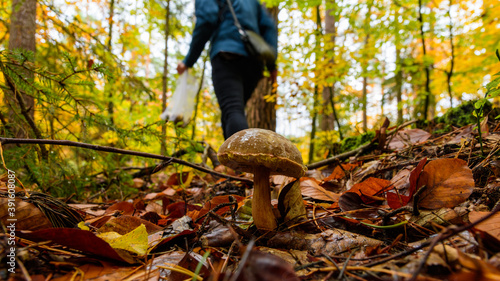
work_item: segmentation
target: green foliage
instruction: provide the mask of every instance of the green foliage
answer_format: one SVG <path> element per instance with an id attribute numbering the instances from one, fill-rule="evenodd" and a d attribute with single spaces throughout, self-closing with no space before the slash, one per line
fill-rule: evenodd
<path id="1" fill-rule="evenodd" d="M 490 111 L 485 109 L 486 105 L 490 102 L 486 99 L 497 97 L 500 93 L 500 72 L 493 75 L 494 79 L 486 85 L 486 92 L 485 97 L 477 101 L 474 105 L 475 109 L 474 114 L 476 116 L 478 132 L 479 132 L 479 140 L 481 147 L 481 151 L 484 156 L 482 139 L 482 135 L 480 123 L 482 118 L 485 111 Z M 496 55 L 500 62 L 500 54 L 497 48 Z"/>
<path id="2" fill-rule="evenodd" d="M 367 132 L 359 135 L 345 138 L 341 143 L 340 149 L 339 153 L 343 153 L 346 152 L 351 151 L 371 141 L 372 141 L 375 136 L 375 132 L 371 131 Z"/>
<path id="3" fill-rule="evenodd" d="M 2 109 L 2 116 L 9 116 L 2 119 L 1 135 L 15 137 L 12 124 L 26 124 L 26 131 L 31 138 L 46 138 L 60 140 L 66 139 L 129 149 L 151 147 L 151 143 L 158 145 L 162 137 L 159 128 L 162 123 L 158 121 L 144 125 L 137 122 L 131 126 L 123 126 L 111 122 L 106 107 L 108 100 L 99 95 L 100 90 L 95 76 L 109 78 L 104 81 L 112 81 L 111 72 L 101 64 L 93 64 L 90 68 L 82 67 L 78 60 L 68 54 L 63 54 L 60 72 L 49 71 L 47 66 L 30 63 L 33 53 L 18 51 L 13 52 L 1 51 L 0 69 L 4 79 L 0 86 L 4 94 L 22 93 L 34 97 L 36 101 L 35 127 L 30 127 L 24 115 L 20 114 L 20 109 L 15 103 Z M 91 194 L 103 190 L 122 197 L 137 190 L 128 188 L 126 182 L 131 180 L 130 175 L 119 169 L 135 162 L 141 165 L 151 165 L 155 163 L 151 160 L 135 159 L 131 157 L 61 146 L 50 146 L 48 157 L 44 157 L 36 146 L 29 145 L 11 146 L 5 152 L 5 157 L 8 167 L 26 176 L 24 180 L 26 184 L 35 183 L 43 192 L 50 192 L 56 196 L 68 196 L 72 193 L 78 197 L 87 197 Z M 187 149 L 187 158 L 194 160 L 200 148 L 198 143 L 189 140 L 188 135 L 190 128 L 182 128 L 168 123 L 169 131 L 173 132 L 169 146 L 169 153 L 173 153 L 177 150 Z M 39 136 L 32 132 L 41 131 Z"/>
<path id="4" fill-rule="evenodd" d="M 444 124 L 456 127 L 462 127 L 467 125 L 476 123 L 476 118 L 474 114 L 476 107 L 478 103 L 483 103 L 484 111 L 487 112 L 491 111 L 492 107 L 492 103 L 486 100 L 479 100 L 477 101 L 469 101 L 465 102 L 454 108 L 450 108 L 443 116 L 436 118 L 436 123 L 444 123 Z"/>

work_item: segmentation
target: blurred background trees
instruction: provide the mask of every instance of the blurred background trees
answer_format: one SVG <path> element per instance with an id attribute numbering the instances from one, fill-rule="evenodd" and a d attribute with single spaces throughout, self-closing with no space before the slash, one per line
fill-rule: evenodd
<path id="1" fill-rule="evenodd" d="M 496 0 L 357 0 L 322 0 L 292 1 L 266 0 L 265 4 L 277 20 L 280 35 L 278 65 L 279 75 L 276 89 L 263 81 L 248 106 L 249 123 L 253 126 L 274 129 L 297 143 L 307 162 L 320 160 L 335 152 L 333 144 L 348 136 L 360 134 L 377 128 L 385 115 L 393 125 L 412 119 L 430 119 L 463 102 L 484 96 L 484 86 L 499 67 L 494 51 L 500 47 L 499 29 L 500 3 Z M 115 0 L 81 0 L 63 1 L 7 0 L 0 3 L 0 38 L 1 136 L 71 140 L 170 155 L 180 151 L 188 151 L 183 157 L 190 161 L 199 162 L 200 141 L 217 149 L 223 140 L 219 122 L 219 110 L 211 88 L 210 69 L 201 58 L 192 71 L 201 84 L 197 117 L 185 128 L 160 121 L 159 116 L 168 103 L 176 84 L 175 64 L 185 55 L 194 21 L 194 0 L 145 1 Z M 9 167 L 22 170 L 30 180 L 45 191 L 83 196 L 85 188 L 125 188 L 115 182 L 128 179 L 122 168 L 154 165 L 153 161 L 63 147 L 11 145 L 3 149 Z M 105 180 L 96 186 L 95 179 L 106 174 Z"/>

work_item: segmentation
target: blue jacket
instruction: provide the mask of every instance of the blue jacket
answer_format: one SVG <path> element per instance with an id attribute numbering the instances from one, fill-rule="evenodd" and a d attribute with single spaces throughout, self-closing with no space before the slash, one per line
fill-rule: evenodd
<path id="1" fill-rule="evenodd" d="M 192 67 L 199 57 L 204 48 L 205 44 L 210 40 L 212 44 L 210 54 L 211 59 L 221 51 L 234 53 L 248 56 L 233 19 L 232 15 L 228 9 L 226 0 L 195 0 L 195 7 L 196 22 L 189 51 L 184 60 L 184 64 L 188 67 Z M 232 0 L 234 11 L 243 28 L 251 30 L 262 35 L 266 42 L 272 46 L 277 54 L 277 29 L 274 20 L 269 16 L 267 12 L 257 0 Z M 219 1 L 223 11 L 221 19 L 219 21 Z"/>

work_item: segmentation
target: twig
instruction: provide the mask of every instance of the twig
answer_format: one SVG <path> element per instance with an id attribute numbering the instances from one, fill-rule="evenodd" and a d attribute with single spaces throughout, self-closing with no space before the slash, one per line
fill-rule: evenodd
<path id="1" fill-rule="evenodd" d="M 215 171 L 177 158 L 171 157 L 155 154 L 135 151 L 104 146 L 90 144 L 79 142 L 64 140 L 31 139 L 7 138 L 0 138 L 0 142 L 3 144 L 15 143 L 24 144 L 41 144 L 60 145 L 67 146 L 78 147 L 100 151 L 108 152 L 127 155 L 131 155 L 154 159 L 157 159 L 170 162 L 179 164 L 193 168 L 203 172 L 229 179 L 250 183 L 253 183 L 253 181 L 249 179 L 232 176 L 223 174 Z"/>
<path id="2" fill-rule="evenodd" d="M 314 169 L 331 164 L 357 154 L 369 148 L 373 143 L 371 142 L 369 143 L 364 145 L 357 148 L 357 149 L 340 154 L 324 160 L 314 163 L 307 165 L 306 167 L 310 170 Z"/>
<path id="3" fill-rule="evenodd" d="M 490 213 L 476 221 L 475 222 L 466 224 L 459 227 L 454 226 L 448 227 L 449 231 L 444 231 L 444 234 L 440 238 L 438 242 L 448 239 L 456 235 L 461 232 L 469 229 L 485 221 L 490 218 L 496 213 L 500 210 L 500 200 L 495 206 Z M 371 267 L 377 265 L 382 264 L 388 261 L 407 256 L 432 244 L 435 240 L 430 241 L 426 241 L 414 248 L 404 252 L 401 252 L 392 256 L 367 264 L 364 265 L 367 267 Z"/>

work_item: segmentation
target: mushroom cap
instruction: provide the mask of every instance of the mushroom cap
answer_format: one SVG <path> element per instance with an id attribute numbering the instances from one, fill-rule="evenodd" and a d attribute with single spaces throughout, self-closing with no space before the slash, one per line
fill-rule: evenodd
<path id="1" fill-rule="evenodd" d="M 236 170 L 253 173 L 255 166 L 264 166 L 270 169 L 272 174 L 279 174 L 299 178 L 305 174 L 306 168 L 303 164 L 301 153 L 291 141 L 280 135 L 272 131 L 263 129 L 253 128 L 237 132 L 226 140 L 219 149 L 217 156 L 220 162 L 226 166 Z"/>

